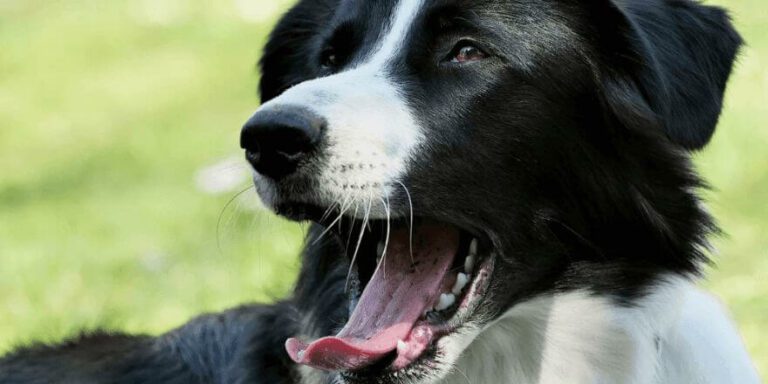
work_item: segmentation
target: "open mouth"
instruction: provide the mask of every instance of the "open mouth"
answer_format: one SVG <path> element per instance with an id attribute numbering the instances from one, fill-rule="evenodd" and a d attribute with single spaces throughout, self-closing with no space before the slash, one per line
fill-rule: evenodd
<path id="1" fill-rule="evenodd" d="M 297 363 L 328 371 L 339 372 L 350 380 L 365 382 L 366 378 L 381 378 L 387 375 L 397 376 L 405 371 L 416 375 L 420 367 L 429 367 L 440 355 L 436 341 L 457 331 L 474 313 L 486 294 L 493 266 L 493 258 L 489 241 L 457 226 L 417 217 L 413 222 L 409 220 L 373 221 L 363 226 L 362 221 L 346 219 L 330 228 L 327 236 L 337 236 L 341 242 L 347 244 L 347 253 L 353 264 L 348 284 L 351 300 L 349 320 L 337 334 L 312 341 L 290 338 L 285 345 L 291 358 Z"/>

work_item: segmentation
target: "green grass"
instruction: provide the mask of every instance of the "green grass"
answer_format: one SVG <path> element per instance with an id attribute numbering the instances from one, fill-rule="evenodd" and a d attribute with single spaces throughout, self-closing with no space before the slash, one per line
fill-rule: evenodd
<path id="1" fill-rule="evenodd" d="M 269 0 L 207 2 L 200 0 L 71 0 L 64 2 L 32 0 L 0 0 L 0 271 L 0 353 L 31 340 L 56 341 L 79 330 L 103 327 L 158 334 L 202 312 L 219 310 L 245 302 L 270 300 L 287 292 L 292 283 L 303 229 L 251 208 L 256 197 L 246 192 L 227 206 L 234 192 L 217 195 L 202 194 L 195 185 L 195 174 L 200 168 L 237 153 L 239 126 L 256 107 L 254 64 L 267 32 L 285 3 Z M 768 9 L 762 0 L 710 0 L 730 8 L 748 43 L 729 88 L 725 113 L 712 145 L 697 157 L 698 167 L 716 189 L 708 195 L 709 205 L 728 235 L 715 240 L 719 253 L 707 284 L 730 306 L 761 373 L 768 378 L 768 236 L 768 102 Z"/>

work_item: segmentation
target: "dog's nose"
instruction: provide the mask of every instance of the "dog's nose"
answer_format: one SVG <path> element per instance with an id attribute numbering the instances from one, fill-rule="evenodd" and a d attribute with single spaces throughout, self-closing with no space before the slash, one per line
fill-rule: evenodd
<path id="1" fill-rule="evenodd" d="M 312 112 L 303 108 L 284 107 L 255 113 L 244 126 L 241 132 L 241 147 L 246 150 L 246 158 L 260 174 L 267 176 L 275 180 L 283 178 L 293 173 L 301 162 L 309 156 L 317 146 L 326 124 L 325 120 Z"/>

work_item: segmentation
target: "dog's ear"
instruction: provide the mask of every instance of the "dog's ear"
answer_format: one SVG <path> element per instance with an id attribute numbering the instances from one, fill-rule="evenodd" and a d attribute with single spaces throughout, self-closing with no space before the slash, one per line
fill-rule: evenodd
<path id="1" fill-rule="evenodd" d="M 323 21 L 329 18 L 328 11 L 333 8 L 327 5 L 328 0 L 302 0 L 282 17 L 270 35 L 259 64 L 261 72 L 259 91 L 262 103 L 267 101 L 279 95 L 288 88 L 311 78 L 314 70 L 310 65 L 312 54 L 312 40 L 320 29 Z"/>
<path id="2" fill-rule="evenodd" d="M 599 56 L 596 70 L 599 84 L 608 107 L 622 124 L 633 129 L 662 129 L 671 142 L 689 150 L 699 149 L 707 144 L 713 134 L 721 112 L 725 87 L 742 40 L 734 29 L 726 12 L 719 8 L 701 5 L 691 0 L 653 0 L 630 2 L 618 0 L 589 0 L 583 3 L 589 10 L 593 22 L 590 27 L 597 29 L 598 37 L 596 41 Z"/>

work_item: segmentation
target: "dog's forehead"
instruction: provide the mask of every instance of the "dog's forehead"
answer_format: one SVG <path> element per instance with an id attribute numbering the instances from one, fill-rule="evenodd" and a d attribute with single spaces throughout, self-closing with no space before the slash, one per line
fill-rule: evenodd
<path id="1" fill-rule="evenodd" d="M 335 6 L 332 18 L 325 23 L 326 41 L 338 30 L 342 31 L 341 35 L 347 34 L 351 30 L 355 30 L 360 39 L 357 55 L 359 60 L 390 42 L 389 48 L 393 48 L 392 43 L 407 43 L 435 36 L 435 29 L 445 28 L 457 22 L 464 27 L 471 25 L 475 32 L 480 31 L 487 38 L 519 44 L 523 41 L 531 47 L 540 43 L 561 37 L 565 34 L 568 16 L 560 8 L 539 0 L 374 0 L 370 1 L 354 0 L 340 0 Z M 352 27 L 340 29 L 340 26 Z"/>
<path id="2" fill-rule="evenodd" d="M 454 0 L 375 0 L 371 1 L 351 0 L 342 0 L 337 3 L 333 12 L 334 16 L 332 22 L 327 25 L 332 27 L 349 22 L 365 27 L 367 33 L 381 36 L 379 32 L 391 29 L 399 17 L 408 16 L 409 21 L 414 22 L 418 14 L 422 14 L 437 4 Z"/>
<path id="3" fill-rule="evenodd" d="M 341 32 L 339 38 L 348 39 L 349 28 L 341 28 L 341 26 L 351 27 L 359 37 L 358 48 L 350 62 L 352 67 L 363 65 L 382 68 L 407 45 L 407 39 L 413 34 L 420 16 L 425 12 L 425 6 L 431 0 L 375 0 L 370 2 L 351 0 L 342 0 L 338 7 L 333 20 L 328 26 L 327 32 L 334 34 Z M 332 40 L 329 35 L 325 42 Z"/>
<path id="4" fill-rule="evenodd" d="M 361 24 L 365 24 L 368 29 L 376 29 L 372 27 L 378 26 L 384 28 L 391 26 L 392 22 L 397 16 L 398 11 L 405 7 L 415 8 L 417 4 L 421 9 L 428 0 L 375 0 L 371 1 L 349 0 L 342 0 L 337 3 L 333 12 L 334 16 L 332 25 L 353 21 Z"/>
<path id="5" fill-rule="evenodd" d="M 525 9 L 534 9 L 543 6 L 552 7 L 544 4 L 537 0 L 369 0 L 340 0 L 333 6 L 334 22 L 341 22 L 355 20 L 364 21 L 369 27 L 373 25 L 390 26 L 399 13 L 410 12 L 413 16 L 430 14 L 433 10 L 449 9 L 465 11 L 479 17 L 489 16 L 495 14 L 519 13 Z"/>

